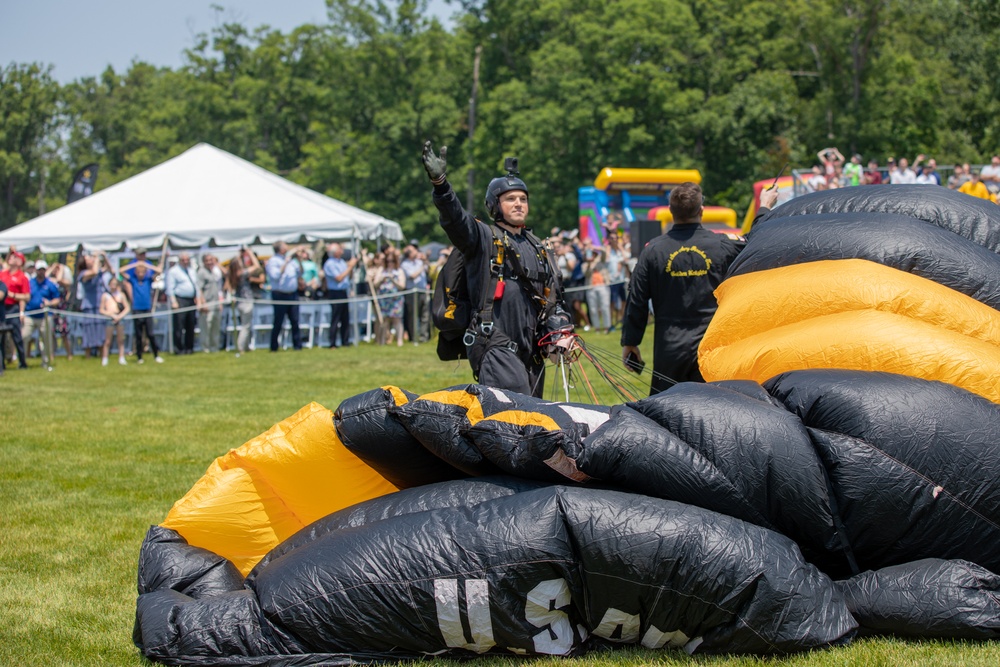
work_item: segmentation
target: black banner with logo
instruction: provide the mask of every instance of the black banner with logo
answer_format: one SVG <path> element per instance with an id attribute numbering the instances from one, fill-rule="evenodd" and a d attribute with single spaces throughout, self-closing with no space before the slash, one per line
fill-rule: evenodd
<path id="1" fill-rule="evenodd" d="M 67 203 L 72 203 L 93 193 L 94 187 L 98 176 L 99 164 L 93 163 L 85 166 L 76 172 L 68 193 Z"/>

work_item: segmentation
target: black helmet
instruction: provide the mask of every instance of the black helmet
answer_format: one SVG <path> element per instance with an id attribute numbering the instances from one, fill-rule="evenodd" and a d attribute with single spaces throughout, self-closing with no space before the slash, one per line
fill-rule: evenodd
<path id="1" fill-rule="evenodd" d="M 510 174 L 493 179 L 486 189 L 485 202 L 486 208 L 492 220 L 497 221 L 503 220 L 499 204 L 499 197 L 506 192 L 518 190 L 525 192 L 526 196 L 528 195 L 528 189 L 525 183 L 517 175 Z"/>

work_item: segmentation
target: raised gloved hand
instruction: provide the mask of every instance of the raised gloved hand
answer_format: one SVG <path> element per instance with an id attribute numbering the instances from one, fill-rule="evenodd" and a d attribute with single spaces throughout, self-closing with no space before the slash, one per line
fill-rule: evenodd
<path id="1" fill-rule="evenodd" d="M 432 183 L 436 185 L 444 183 L 446 179 L 446 159 L 447 147 L 442 145 L 439 156 L 435 154 L 432 146 L 432 142 L 428 140 L 424 144 L 422 156 L 423 165 Z"/>

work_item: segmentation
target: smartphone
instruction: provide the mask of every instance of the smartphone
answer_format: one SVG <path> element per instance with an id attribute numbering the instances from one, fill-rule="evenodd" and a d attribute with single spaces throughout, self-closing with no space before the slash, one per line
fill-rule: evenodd
<path id="1" fill-rule="evenodd" d="M 779 179 L 784 172 L 787 167 L 788 167 L 788 163 L 786 162 L 775 178 L 770 187 L 767 188 L 767 190 L 771 190 L 775 188 Z"/>
<path id="2" fill-rule="evenodd" d="M 639 359 L 635 353 L 630 352 L 626 358 L 625 364 L 628 369 L 638 374 L 641 374 L 645 366 L 645 362 L 639 360 Z"/>

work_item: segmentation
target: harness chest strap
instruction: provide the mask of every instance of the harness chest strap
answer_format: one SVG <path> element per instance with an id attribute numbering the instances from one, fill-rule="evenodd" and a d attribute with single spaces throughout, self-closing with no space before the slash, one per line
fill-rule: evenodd
<path id="1" fill-rule="evenodd" d="M 489 275 L 489 282 L 484 293 L 484 301 L 478 314 L 479 326 L 484 335 L 488 336 L 492 333 L 493 325 L 493 305 L 498 295 L 498 286 L 503 280 L 503 266 L 505 258 L 505 247 L 503 241 L 499 236 L 495 225 L 489 225 L 492 234 L 491 259 L 488 267 Z"/>
<path id="2" fill-rule="evenodd" d="M 494 225 L 489 225 L 493 236 L 491 259 L 488 269 L 489 273 L 489 282 L 484 293 L 484 302 L 463 341 L 470 347 L 479 333 L 489 338 L 493 330 L 493 309 L 495 300 L 502 295 L 504 282 L 503 269 L 507 248 L 505 240 L 500 238 Z M 526 232 L 528 241 L 535 249 L 543 263 L 550 270 L 545 273 L 532 270 L 525 270 L 517 253 L 511 250 L 509 257 L 514 273 L 530 284 L 531 290 L 530 296 L 539 305 L 539 319 L 543 318 L 549 306 L 549 297 L 552 291 L 548 283 L 550 278 L 554 275 L 548 254 L 545 249 L 530 232 Z"/>

